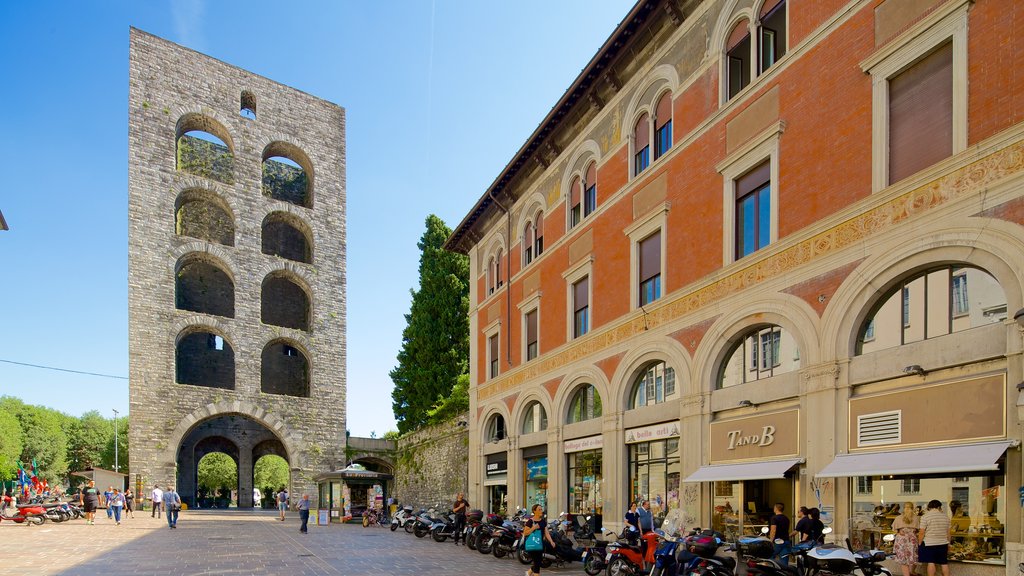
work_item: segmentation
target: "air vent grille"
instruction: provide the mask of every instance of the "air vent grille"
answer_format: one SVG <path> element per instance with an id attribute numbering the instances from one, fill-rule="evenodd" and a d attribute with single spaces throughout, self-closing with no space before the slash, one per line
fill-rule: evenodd
<path id="1" fill-rule="evenodd" d="M 858 447 L 901 443 L 901 410 L 883 412 L 858 416 L 857 423 L 857 441 Z"/>

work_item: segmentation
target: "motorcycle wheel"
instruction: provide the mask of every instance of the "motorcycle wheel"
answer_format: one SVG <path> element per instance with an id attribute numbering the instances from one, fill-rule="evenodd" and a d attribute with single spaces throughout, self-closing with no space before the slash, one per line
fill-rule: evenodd
<path id="1" fill-rule="evenodd" d="M 448 537 L 447 535 L 443 533 L 443 527 L 437 527 L 432 532 L 432 537 L 435 542 L 442 543 L 446 541 Z"/>
<path id="2" fill-rule="evenodd" d="M 407 533 L 411 534 L 414 532 L 415 524 L 412 522 L 408 522 L 404 524 L 404 529 Z"/>
<path id="3" fill-rule="evenodd" d="M 413 531 L 414 535 L 418 538 L 422 538 L 429 533 L 429 528 L 421 528 L 419 525 L 415 526 Z"/>
<path id="4" fill-rule="evenodd" d="M 529 553 L 521 546 L 517 551 L 516 555 L 521 564 L 528 565 L 532 564 L 532 559 Z"/>
<path id="5" fill-rule="evenodd" d="M 470 530 L 466 536 L 465 541 L 466 547 L 472 550 L 476 550 L 476 541 L 478 532 L 474 529 Z"/>
<path id="6" fill-rule="evenodd" d="M 603 559 L 599 558 L 591 551 L 584 562 L 584 571 L 590 576 L 596 576 L 604 570 L 604 564 Z"/>
<path id="7" fill-rule="evenodd" d="M 40 525 L 45 524 L 46 518 L 42 516 L 31 516 L 26 518 L 26 522 L 30 525 Z"/>
<path id="8" fill-rule="evenodd" d="M 507 549 L 499 545 L 492 546 L 492 554 L 497 558 L 503 558 L 507 555 L 508 551 Z"/>
<path id="9" fill-rule="evenodd" d="M 393 532 L 397 530 L 398 526 L 398 523 L 396 522 L 392 522 L 390 526 L 390 530 Z"/>
<path id="10" fill-rule="evenodd" d="M 477 543 L 477 551 L 482 554 L 491 554 L 493 548 L 495 543 L 496 538 L 490 536 L 486 536 L 479 539 Z"/>
<path id="11" fill-rule="evenodd" d="M 634 571 L 629 562 L 622 558 L 615 558 L 608 564 L 607 571 L 607 576 L 634 576 Z"/>

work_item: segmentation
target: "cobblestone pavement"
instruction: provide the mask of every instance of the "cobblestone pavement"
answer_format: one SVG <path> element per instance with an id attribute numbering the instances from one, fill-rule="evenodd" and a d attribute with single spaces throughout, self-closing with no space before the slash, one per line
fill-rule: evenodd
<path id="1" fill-rule="evenodd" d="M 386 528 L 363 528 L 358 525 L 309 526 L 309 534 L 299 534 L 298 513 L 289 513 L 287 521 L 279 522 L 274 511 L 182 511 L 177 530 L 170 530 L 165 521 L 141 512 L 117 525 L 100 511 L 95 525 L 86 525 L 83 519 L 57 524 L 48 522 L 42 526 L 28 526 L 0 521 L 0 546 L 5 552 L 0 563 L 1 574 L 30 574 L 128 576 L 159 575 L 241 575 L 256 574 L 361 576 L 366 575 L 458 575 L 522 576 L 527 568 L 511 558 L 497 559 L 450 543 L 436 543 L 428 537 L 420 539 L 401 530 L 393 532 Z M 559 569 L 544 570 L 544 574 L 585 574 L 578 562 Z"/>

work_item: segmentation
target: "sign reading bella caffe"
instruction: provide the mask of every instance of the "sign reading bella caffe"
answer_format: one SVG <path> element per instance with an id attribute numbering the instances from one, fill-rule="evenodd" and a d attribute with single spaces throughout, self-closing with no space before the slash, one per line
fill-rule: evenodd
<path id="1" fill-rule="evenodd" d="M 711 447 L 711 462 L 795 455 L 799 455 L 799 409 L 722 421 L 712 423 L 710 427 Z"/>

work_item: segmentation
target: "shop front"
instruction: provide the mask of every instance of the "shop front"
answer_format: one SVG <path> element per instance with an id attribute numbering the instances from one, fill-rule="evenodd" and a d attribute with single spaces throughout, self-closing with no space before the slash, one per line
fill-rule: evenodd
<path id="1" fill-rule="evenodd" d="M 548 468 L 547 445 L 540 445 L 522 449 L 523 462 L 524 498 L 523 507 L 529 510 L 534 504 L 539 504 L 546 509 L 548 500 L 547 496 L 548 484 Z"/>
<path id="2" fill-rule="evenodd" d="M 711 527 L 731 540 L 746 535 L 758 535 L 762 527 L 767 526 L 776 502 L 784 505 L 786 514 L 792 517 L 797 496 L 797 465 L 803 461 L 799 456 L 799 409 L 713 422 L 710 427 L 710 464 L 702 467 L 686 479 L 686 482 L 710 482 Z"/>
<path id="3" fill-rule="evenodd" d="M 488 504 L 486 509 L 487 513 L 505 514 L 507 510 L 507 453 L 503 452 L 487 455 L 484 484 L 486 491 Z"/>
<path id="4" fill-rule="evenodd" d="M 361 519 L 364 512 L 369 508 L 381 511 L 387 498 L 388 484 L 394 477 L 390 474 L 368 470 L 360 464 L 352 464 L 343 469 L 325 473 L 317 477 L 318 495 L 316 518 L 316 524 L 340 523 L 356 518 Z"/>
<path id="5" fill-rule="evenodd" d="M 681 468 L 679 442 L 680 428 L 678 421 L 664 423 L 625 430 L 625 442 L 628 448 L 629 468 L 629 502 L 649 500 L 656 528 L 660 526 L 667 514 L 679 508 Z"/>
<path id="6" fill-rule="evenodd" d="M 603 436 L 598 435 L 584 438 L 568 440 L 563 443 L 563 451 L 566 455 L 568 513 L 595 517 L 594 524 L 600 527 L 603 508 L 602 486 L 603 482 Z"/>
<path id="7" fill-rule="evenodd" d="M 817 475 L 849 482 L 850 504 L 850 535 L 855 546 L 880 546 L 883 536 L 893 532 L 893 521 L 909 508 L 919 516 L 933 499 L 940 501 L 943 512 L 951 517 L 951 541 L 948 555 L 951 561 L 1005 564 L 1008 508 L 1016 494 L 1008 494 L 1008 481 L 1007 450 L 1017 443 L 1007 439 L 1005 421 L 1005 374 L 996 374 L 915 387 L 859 393 L 849 400 L 849 452 L 838 456 Z"/>

